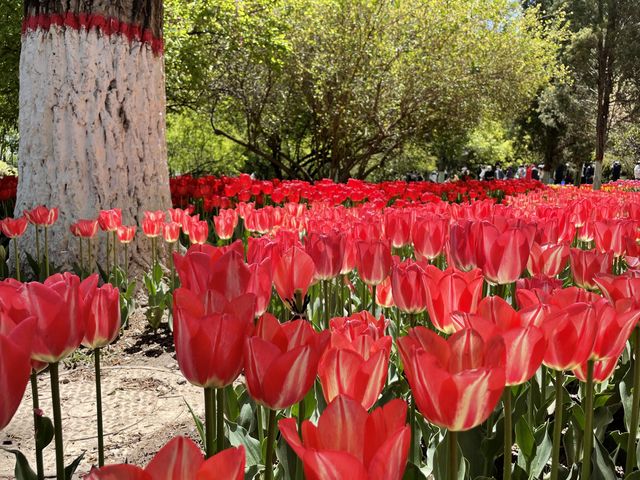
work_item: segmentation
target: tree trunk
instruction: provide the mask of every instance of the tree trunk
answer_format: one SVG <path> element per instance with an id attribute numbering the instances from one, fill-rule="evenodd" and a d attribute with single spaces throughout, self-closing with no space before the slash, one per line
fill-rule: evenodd
<path id="1" fill-rule="evenodd" d="M 68 268 L 77 257 L 76 243 L 69 233 L 69 225 L 79 218 L 95 218 L 100 209 L 122 208 L 124 224 L 138 223 L 144 210 L 166 209 L 171 206 L 165 138 L 165 103 L 162 31 L 162 0 L 73 0 L 64 2 L 45 0 L 24 0 L 25 13 L 20 66 L 20 117 L 19 179 L 16 214 L 41 204 L 61 209 L 59 221 L 51 230 L 50 247 L 53 264 Z M 31 228 L 22 248 L 34 253 L 35 239 Z M 142 242 L 129 251 L 137 261 L 147 249 Z"/>
<path id="2" fill-rule="evenodd" d="M 606 32 L 604 32 L 604 0 L 598 0 L 598 44 L 597 48 L 598 62 L 598 89 L 596 129 L 596 146 L 595 167 L 593 185 L 593 190 L 600 190 L 602 182 L 602 166 L 604 158 L 608 133 L 611 97 L 613 89 L 613 78 L 615 41 L 617 25 L 617 0 L 608 0 Z"/>

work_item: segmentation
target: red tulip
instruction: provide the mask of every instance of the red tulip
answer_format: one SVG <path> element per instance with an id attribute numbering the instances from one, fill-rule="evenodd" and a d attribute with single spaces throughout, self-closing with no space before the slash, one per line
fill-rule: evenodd
<path id="1" fill-rule="evenodd" d="M 587 361 L 591 357 L 597 330 L 597 322 L 595 309 L 591 303 L 579 302 L 555 310 L 543 321 L 542 328 L 548 341 L 548 346 L 543 363 L 551 369 L 563 371 L 572 369 Z"/>
<path id="2" fill-rule="evenodd" d="M 357 256 L 356 267 L 361 280 L 368 285 L 378 285 L 389 275 L 393 263 L 389 244 L 381 240 L 371 240 L 369 241 L 360 241 L 356 244 L 357 252 Z"/>
<path id="3" fill-rule="evenodd" d="M 269 314 L 265 314 L 259 319 L 254 336 L 246 340 L 245 349 L 245 375 L 249 392 L 256 402 L 273 410 L 287 408 L 303 399 L 312 386 L 316 376 L 318 363 L 328 339 L 329 332 L 316 333 L 307 321 L 297 320 L 280 325 L 276 318 Z"/>
<path id="4" fill-rule="evenodd" d="M 420 411 L 430 422 L 453 431 L 469 430 L 485 421 L 497 405 L 505 386 L 505 347 L 501 337 L 497 335 L 485 341 L 481 334 L 471 329 L 462 330 L 454 334 L 446 340 L 424 327 L 417 327 L 410 330 L 408 336 L 399 339 L 398 344 L 407 377 Z"/>
<path id="5" fill-rule="evenodd" d="M 70 230 L 73 235 L 77 237 L 86 238 L 93 238 L 97 234 L 98 228 L 98 220 L 84 219 L 78 221 L 70 226 Z"/>
<path id="6" fill-rule="evenodd" d="M 0 312 L 0 389 L 2 396 L 0 403 L 0 431 L 8 424 L 19 406 L 31 373 L 31 347 L 36 327 L 34 318 L 28 318 L 16 324 L 6 313 Z"/>
<path id="7" fill-rule="evenodd" d="M 627 299 L 633 301 L 635 308 L 640 308 L 640 277 L 635 277 L 628 272 L 619 276 L 604 274 L 597 274 L 594 278 L 594 282 L 600 289 L 605 297 L 613 304 L 621 300 Z"/>
<path id="8" fill-rule="evenodd" d="M 340 274 L 343 265 L 346 245 L 346 236 L 338 231 L 334 231 L 327 234 L 323 234 L 312 232 L 307 235 L 305 242 L 305 250 L 312 259 L 315 266 L 315 278 L 319 280 L 328 280 L 334 278 Z"/>
<path id="9" fill-rule="evenodd" d="M 34 338 L 32 355 L 33 359 L 43 362 L 50 363 L 58 362 L 72 352 L 80 345 L 84 335 L 84 321 L 79 289 L 80 279 L 76 276 L 69 273 L 52 275 L 43 283 L 33 282 L 25 284 L 23 292 L 24 299 L 29 311 L 37 320 L 37 333 Z"/>
<path id="10" fill-rule="evenodd" d="M 106 210 L 102 210 L 99 212 L 98 221 L 100 228 L 104 231 L 111 232 L 116 231 L 118 227 L 122 225 L 122 214 L 120 209 L 116 208 L 117 209 Z"/>
<path id="11" fill-rule="evenodd" d="M 232 209 L 226 209 L 224 210 L 220 210 L 218 215 L 213 218 L 216 233 L 220 239 L 227 240 L 232 238 L 235 229 L 238 223 L 238 215 L 236 211 Z"/>
<path id="12" fill-rule="evenodd" d="M 274 283 L 276 291 L 284 303 L 292 307 L 296 303 L 298 298 L 305 298 L 309 287 L 313 282 L 315 274 L 315 266 L 313 260 L 305 251 L 298 247 L 294 246 L 285 251 L 277 261 L 274 273 Z"/>
<path id="13" fill-rule="evenodd" d="M 573 279 L 576 285 L 582 288 L 591 289 L 597 288 L 594 278 L 598 274 L 605 273 L 609 274 L 612 273 L 613 254 L 609 253 L 602 254 L 596 251 L 589 251 L 571 248 L 570 253 L 570 263 Z"/>
<path id="14" fill-rule="evenodd" d="M 515 311 L 503 298 L 496 297 L 485 297 L 478 306 L 478 315 L 468 314 L 463 317 L 467 328 L 471 328 L 479 332 L 487 342 L 495 335 L 499 335 L 503 338 L 506 350 L 506 360 L 505 369 L 507 386 L 522 384 L 529 380 L 540 367 L 546 351 L 546 341 L 543 330 L 528 321 L 532 318 Z"/>
<path id="15" fill-rule="evenodd" d="M 253 327 L 255 297 L 251 294 L 240 295 L 230 302 L 211 291 L 204 294 L 197 294 L 184 288 L 179 288 L 174 293 L 174 342 L 179 366 L 186 379 L 193 384 L 206 388 L 211 387 L 222 388 L 232 383 L 242 371 L 244 352 L 244 344 Z M 209 304 L 213 300 L 216 305 Z M 212 294 L 216 300 L 207 294 Z"/>
<path id="16" fill-rule="evenodd" d="M 429 266 L 425 269 L 427 277 L 426 281 L 428 289 L 427 302 L 427 309 L 431 321 L 438 330 L 448 334 L 453 333 L 456 329 L 451 320 L 451 313 L 457 311 L 474 313 L 482 297 L 482 291 L 483 279 L 480 270 L 476 269 L 466 272 L 460 271 L 450 267 L 443 271 L 433 266 Z"/>
<path id="17" fill-rule="evenodd" d="M 330 320 L 330 329 L 332 333 L 331 340 L 331 346 L 344 348 L 349 345 L 364 356 L 372 349 L 372 342 L 376 342 L 380 340 L 389 338 L 385 334 L 388 323 L 382 315 L 377 320 L 369 311 L 362 311 L 347 317 L 337 317 Z"/>
<path id="18" fill-rule="evenodd" d="M 361 350 L 350 345 L 344 346 L 344 337 L 339 333 L 333 333 L 331 337 L 337 336 L 336 344 L 343 346 L 338 348 L 332 346 L 323 355 L 318 366 L 318 373 L 326 402 L 330 402 L 339 395 L 344 394 L 357 401 L 366 409 L 371 408 L 378 398 L 385 384 L 391 346 L 391 337 L 384 337 L 373 344 L 361 354 Z"/>
<path id="19" fill-rule="evenodd" d="M 305 477 L 310 480 L 342 479 L 365 480 L 401 480 L 405 469 L 411 438 L 410 427 L 405 424 L 407 406 L 404 401 L 397 399 L 392 400 L 369 414 L 359 403 L 345 396 L 338 396 L 327 407 L 320 416 L 317 426 L 306 420 L 302 423 L 302 431 L 298 432 L 296 420 L 290 417 L 279 421 L 279 428 L 284 438 L 303 462 Z"/>
<path id="20" fill-rule="evenodd" d="M 411 234 L 413 222 L 413 212 L 408 209 L 386 209 L 384 212 L 384 224 L 385 236 L 394 248 L 400 248 L 411 243 Z"/>
<path id="21" fill-rule="evenodd" d="M 137 226 L 121 226 L 123 225 L 117 227 L 116 231 L 118 239 L 122 244 L 127 244 L 132 242 L 134 238 L 136 232 Z"/>
<path id="22" fill-rule="evenodd" d="M 417 218 L 413 225 L 412 238 L 416 259 L 421 260 L 425 259 L 431 261 L 443 253 L 445 248 L 448 237 L 449 225 L 449 220 L 443 216 L 435 215 L 425 217 Z"/>
<path id="23" fill-rule="evenodd" d="M 192 221 L 189 225 L 188 232 L 186 230 L 185 233 L 188 233 L 190 241 L 193 244 L 203 244 L 207 242 L 209 232 L 208 225 L 208 221 Z"/>
<path id="24" fill-rule="evenodd" d="M 453 223 L 450 228 L 448 252 L 448 264 L 454 266 L 458 269 L 464 271 L 468 271 L 477 268 L 475 244 L 475 238 L 478 236 L 473 232 L 478 229 L 477 224 L 465 220 Z"/>
<path id="25" fill-rule="evenodd" d="M 256 309 L 255 316 L 258 317 L 265 313 L 269 305 L 272 293 L 272 284 L 273 280 L 272 273 L 271 259 L 267 258 L 261 262 L 248 265 L 251 274 L 249 283 L 247 287 L 247 292 L 255 295 L 256 299 Z"/>
<path id="26" fill-rule="evenodd" d="M 391 285 L 394 304 L 402 311 L 411 314 L 416 314 L 426 310 L 428 290 L 427 285 L 427 275 L 421 266 L 410 259 L 392 266 Z"/>
<path id="27" fill-rule="evenodd" d="M 175 243 L 179 238 L 181 226 L 175 222 L 171 222 L 163 224 L 162 228 L 162 232 L 165 242 L 170 243 Z"/>
<path id="28" fill-rule="evenodd" d="M 23 212 L 28 221 L 33 224 L 39 226 L 43 226 L 47 227 L 53 225 L 57 221 L 59 212 L 57 208 L 53 208 L 49 209 L 44 206 L 39 206 L 31 210 L 26 210 Z"/>
<path id="29" fill-rule="evenodd" d="M 482 222 L 478 228 L 478 234 L 476 248 L 476 260 L 486 279 L 491 283 L 503 285 L 515 282 L 520 277 L 526 266 L 530 251 L 530 245 L 527 236 L 520 227 L 508 227 L 501 229 L 495 225 L 487 222 Z"/>
<path id="30" fill-rule="evenodd" d="M 142 222 L 142 229 L 144 234 L 149 238 L 154 238 L 159 236 L 162 234 L 163 226 L 163 222 L 149 218 L 145 218 Z"/>
<path id="31" fill-rule="evenodd" d="M 527 270 L 533 276 L 539 276 L 554 277 L 560 274 L 567 264 L 569 256 L 569 246 L 562 244 L 545 244 L 541 245 L 534 242 L 531 247 L 530 254 L 527 264 Z"/>
<path id="32" fill-rule="evenodd" d="M 2 232 L 6 237 L 10 238 L 14 238 L 21 237 L 25 232 L 28 225 L 28 221 L 26 217 L 12 218 L 7 217 L 0 222 L 0 227 Z"/>
<path id="33" fill-rule="evenodd" d="M 110 465 L 97 469 L 93 468 L 85 480 L 214 480 L 218 479 L 233 480 L 240 480 L 244 479 L 245 461 L 245 452 L 243 447 L 229 448 L 213 456 L 205 461 L 202 453 L 195 443 L 186 437 L 175 437 L 158 452 L 145 469 L 128 464 Z"/>
<path id="34" fill-rule="evenodd" d="M 89 348 L 94 349 L 103 347 L 113 342 L 118 335 L 121 324 L 121 319 L 119 299 L 119 290 L 111 285 L 107 283 L 95 291 L 87 310 L 85 320 L 85 335 L 82 344 Z"/>
<path id="35" fill-rule="evenodd" d="M 630 224 L 626 221 L 615 219 L 616 220 L 600 221 L 594 222 L 595 240 L 596 249 L 601 253 L 611 253 L 618 258 L 623 255 L 626 249 L 626 244 L 625 239 L 626 227 Z"/>

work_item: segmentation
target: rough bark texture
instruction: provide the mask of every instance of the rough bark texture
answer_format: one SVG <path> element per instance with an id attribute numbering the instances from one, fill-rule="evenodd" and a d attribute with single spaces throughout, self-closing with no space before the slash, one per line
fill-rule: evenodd
<path id="1" fill-rule="evenodd" d="M 108 35 L 94 28 L 75 28 L 53 25 L 47 29 L 27 30 L 23 36 L 20 70 L 20 121 L 19 181 L 16 214 L 40 204 L 60 207 L 60 219 L 51 232 L 50 247 L 54 264 L 68 267 L 75 260 L 77 244 L 69 232 L 69 224 L 80 218 L 95 218 L 100 208 L 122 208 L 124 223 L 137 223 L 144 210 L 167 209 L 170 205 L 169 185 L 165 137 L 165 102 L 163 58 L 153 53 L 151 45 L 119 34 Z M 98 15 L 120 15 L 121 21 L 141 21 L 160 32 L 161 1 L 136 1 L 55 2 L 26 0 L 25 11 L 30 15 L 64 12 L 82 5 L 83 11 Z M 34 252 L 34 236 L 32 228 L 23 245 L 29 251 Z M 132 245 L 131 253 L 137 257 L 144 249 Z"/>

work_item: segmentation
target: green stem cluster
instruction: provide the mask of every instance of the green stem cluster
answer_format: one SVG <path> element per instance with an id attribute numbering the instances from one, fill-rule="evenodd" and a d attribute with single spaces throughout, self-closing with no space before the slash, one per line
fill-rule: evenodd
<path id="1" fill-rule="evenodd" d="M 626 452 L 627 453 L 625 468 L 625 474 L 630 474 L 636 465 L 636 445 L 640 408 L 640 328 L 636 326 L 633 337 L 633 380 L 632 403 L 632 408 Z"/>

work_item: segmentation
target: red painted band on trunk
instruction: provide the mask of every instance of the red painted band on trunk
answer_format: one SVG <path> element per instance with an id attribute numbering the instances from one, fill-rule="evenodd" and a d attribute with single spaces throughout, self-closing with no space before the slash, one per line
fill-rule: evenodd
<path id="1" fill-rule="evenodd" d="M 142 30 L 139 25 L 122 22 L 115 18 L 83 13 L 75 14 L 70 11 L 65 14 L 35 15 L 24 18 L 22 25 L 22 33 L 29 31 L 35 31 L 39 29 L 47 31 L 53 26 L 71 28 L 78 31 L 82 29 L 88 30 L 95 29 L 107 36 L 119 34 L 127 38 L 129 42 L 136 41 L 149 44 L 155 54 L 162 54 L 164 47 L 163 39 L 155 37 L 150 29 L 146 29 Z"/>

